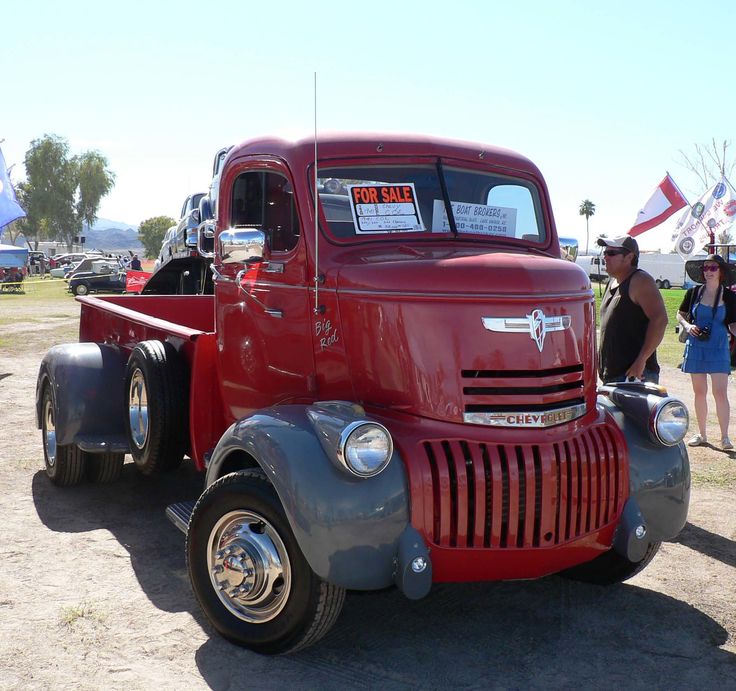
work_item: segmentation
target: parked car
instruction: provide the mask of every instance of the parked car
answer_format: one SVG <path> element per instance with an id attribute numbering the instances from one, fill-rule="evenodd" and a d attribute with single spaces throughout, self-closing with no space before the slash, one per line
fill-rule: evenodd
<path id="1" fill-rule="evenodd" d="M 113 273 L 77 272 L 69 280 L 68 290 L 75 295 L 85 295 L 92 292 L 105 292 L 122 293 L 126 291 L 126 272 L 117 268 Z"/>
<path id="2" fill-rule="evenodd" d="M 96 274 L 106 274 L 113 273 L 121 268 L 121 264 L 116 260 L 108 258 L 101 259 L 99 255 L 86 258 L 67 270 L 63 277 L 68 281 L 78 273 L 85 272 L 92 272 Z"/>
<path id="3" fill-rule="evenodd" d="M 159 266 L 167 262 L 173 258 L 173 253 L 175 244 L 174 241 L 177 226 L 173 224 L 166 232 L 163 239 L 161 248 L 157 262 Z"/>
<path id="4" fill-rule="evenodd" d="M 181 215 L 176 228 L 173 244 L 173 255 L 184 253 L 197 247 L 197 230 L 200 222 L 199 211 L 199 205 L 206 193 L 200 192 L 188 196 L 182 206 Z"/>
<path id="5" fill-rule="evenodd" d="M 233 147 L 232 145 L 220 149 L 215 155 L 213 163 L 213 175 L 208 194 L 213 215 L 216 216 L 217 212 L 217 204 L 219 196 L 219 186 L 222 168 L 227 155 Z M 203 217 L 201 220 L 205 220 Z"/>
<path id="6" fill-rule="evenodd" d="M 49 263 L 52 269 L 62 266 L 70 265 L 78 263 L 88 256 L 86 253 L 67 253 L 53 256 L 49 259 Z"/>

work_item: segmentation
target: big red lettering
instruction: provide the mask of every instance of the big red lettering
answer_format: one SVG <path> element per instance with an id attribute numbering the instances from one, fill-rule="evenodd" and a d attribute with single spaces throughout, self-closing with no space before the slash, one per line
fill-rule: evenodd
<path id="1" fill-rule="evenodd" d="M 406 202 L 410 203 L 413 201 L 412 192 L 412 188 L 409 186 L 404 186 L 400 187 L 381 187 L 381 198 L 383 203 L 399 203 Z"/>
<path id="2" fill-rule="evenodd" d="M 378 203 L 378 194 L 376 188 L 372 187 L 353 187 L 352 189 L 354 205 L 359 203 L 368 204 L 372 203 L 374 204 Z"/>

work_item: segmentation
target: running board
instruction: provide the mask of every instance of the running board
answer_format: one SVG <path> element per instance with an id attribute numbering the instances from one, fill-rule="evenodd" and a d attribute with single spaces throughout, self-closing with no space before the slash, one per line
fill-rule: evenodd
<path id="1" fill-rule="evenodd" d="M 194 500 L 190 501 L 180 502 L 167 506 L 165 512 L 167 517 L 182 533 L 186 534 L 188 529 L 188 524 L 196 502 Z"/>

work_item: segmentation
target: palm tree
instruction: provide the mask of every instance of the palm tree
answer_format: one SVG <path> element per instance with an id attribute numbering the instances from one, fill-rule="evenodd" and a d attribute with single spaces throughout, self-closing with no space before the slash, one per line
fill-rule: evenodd
<path id="1" fill-rule="evenodd" d="M 586 217 L 586 255 L 589 250 L 589 218 L 595 214 L 595 204 L 586 198 L 581 204 L 579 208 L 579 214 Z"/>

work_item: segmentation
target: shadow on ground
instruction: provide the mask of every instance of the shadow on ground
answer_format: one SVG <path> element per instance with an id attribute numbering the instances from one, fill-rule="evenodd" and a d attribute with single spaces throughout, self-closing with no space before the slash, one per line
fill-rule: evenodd
<path id="1" fill-rule="evenodd" d="M 129 462 L 120 481 L 110 486 L 83 485 L 65 490 L 51 486 L 42 470 L 33 477 L 32 490 L 37 514 L 51 531 L 81 532 L 105 528 L 128 550 L 137 579 L 154 606 L 165 611 L 188 611 L 211 637 L 196 653 L 196 662 L 203 678 L 212 689 L 240 688 L 246 678 L 250 687 L 343 689 L 347 687 L 392 689 L 429 688 L 484 688 L 659 687 L 678 688 L 736 687 L 736 656 L 719 648 L 727 641 L 727 631 L 701 611 L 660 593 L 628 584 L 606 588 L 573 582 L 557 577 L 521 582 L 437 585 L 423 601 L 410 602 L 394 589 L 373 593 L 349 593 L 341 616 L 333 630 L 318 645 L 291 656 L 269 658 L 235 647 L 218 636 L 200 612 L 186 578 L 183 535 L 166 520 L 163 510 L 168 503 L 198 496 L 203 478 L 188 463 L 171 476 L 144 479 Z M 734 542 L 688 523 L 678 541 L 734 567 Z"/>

